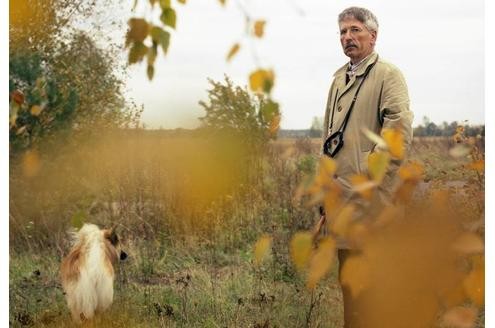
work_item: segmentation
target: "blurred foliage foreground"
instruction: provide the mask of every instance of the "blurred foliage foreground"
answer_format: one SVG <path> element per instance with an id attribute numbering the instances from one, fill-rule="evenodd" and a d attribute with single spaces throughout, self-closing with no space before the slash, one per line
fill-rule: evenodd
<path id="1" fill-rule="evenodd" d="M 373 217 L 357 218 L 358 204 L 372 198 L 390 160 L 400 155 L 400 138 L 392 131 L 383 138 L 374 136 L 382 147 L 369 161 L 369 175 L 354 179 L 357 202 L 341 203 L 338 188 L 329 177 L 335 168 L 333 160 L 324 159 L 318 164 L 319 140 L 297 139 L 269 142 L 255 153 L 241 136 L 206 133 L 202 130 L 172 134 L 158 131 L 135 130 L 117 131 L 74 147 L 69 144 L 52 153 L 29 150 L 10 166 L 10 323 L 14 326 L 71 326 L 58 279 L 58 267 L 61 257 L 69 250 L 67 230 L 87 220 L 105 226 L 116 224 L 131 258 L 120 265 L 115 302 L 111 311 L 97 320 L 101 327 L 215 327 L 219 325 L 233 327 L 342 327 L 341 291 L 336 278 L 335 247 L 337 239 L 345 239 L 361 251 L 348 260 L 343 268 L 343 281 L 359 301 L 362 319 L 368 327 L 484 327 L 484 171 L 482 146 L 478 140 L 463 137 L 460 127 L 455 138 L 436 143 L 430 140 L 415 140 L 411 149 L 412 159 L 406 161 L 398 171 L 402 181 L 395 194 L 395 205 L 384 209 Z M 324 202 L 327 210 L 326 234 L 317 234 L 311 230 L 318 218 L 315 203 Z"/>

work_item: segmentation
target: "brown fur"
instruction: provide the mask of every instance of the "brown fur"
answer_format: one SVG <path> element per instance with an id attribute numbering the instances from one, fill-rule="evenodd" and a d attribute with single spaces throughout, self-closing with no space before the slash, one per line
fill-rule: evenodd
<path id="1" fill-rule="evenodd" d="M 114 274 L 114 270 L 113 266 L 117 263 L 119 256 L 118 258 L 118 253 L 114 245 L 107 239 L 105 239 L 105 246 L 104 248 L 106 256 L 105 259 L 105 267 L 113 276 Z"/>
<path id="2" fill-rule="evenodd" d="M 84 243 L 81 243 L 71 250 L 71 251 L 63 260 L 61 266 L 61 273 L 62 279 L 66 281 L 70 281 L 77 280 L 79 277 L 80 271 L 79 273 L 79 268 L 84 265 L 85 257 L 84 259 L 82 248 Z"/>

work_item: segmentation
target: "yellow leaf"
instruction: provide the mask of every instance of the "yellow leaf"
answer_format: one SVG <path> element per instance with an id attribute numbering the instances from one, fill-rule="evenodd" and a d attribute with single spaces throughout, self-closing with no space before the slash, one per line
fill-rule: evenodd
<path id="1" fill-rule="evenodd" d="M 399 169 L 398 173 L 400 178 L 404 181 L 408 181 L 417 182 L 421 180 L 423 176 L 424 170 L 424 168 L 422 164 L 416 161 L 412 161 L 412 162 L 402 165 Z"/>
<path id="2" fill-rule="evenodd" d="M 259 20 L 254 22 L 254 32 L 255 36 L 259 37 L 260 38 L 263 36 L 264 32 L 264 27 L 266 23 L 266 21 L 264 20 Z"/>
<path id="3" fill-rule="evenodd" d="M 479 160 L 471 163 L 466 166 L 468 169 L 472 169 L 477 171 L 480 172 L 484 172 L 485 168 L 485 161 L 483 160 Z"/>
<path id="4" fill-rule="evenodd" d="M 330 178 L 334 179 L 333 178 L 337 168 L 337 164 L 336 161 L 331 158 L 327 156 L 323 156 L 320 158 L 319 165 L 319 175 L 327 179 Z"/>
<path id="5" fill-rule="evenodd" d="M 361 196 L 362 197 L 368 200 L 372 199 L 372 195 L 373 187 L 374 189 L 377 185 L 376 181 L 369 180 L 367 176 L 362 174 L 358 174 L 360 175 L 354 175 L 350 177 L 350 181 L 352 186 L 353 186 L 353 191 L 358 192 Z"/>
<path id="6" fill-rule="evenodd" d="M 387 144 L 391 156 L 398 159 L 402 159 L 404 156 L 404 139 L 403 135 L 401 131 L 397 129 L 383 129 L 382 134 L 383 138 Z"/>
<path id="7" fill-rule="evenodd" d="M 267 256 L 269 249 L 271 245 L 272 239 L 270 236 L 264 235 L 266 236 L 261 237 L 256 243 L 254 247 L 254 255 L 255 265 L 260 265 L 265 257 Z"/>
<path id="8" fill-rule="evenodd" d="M 340 187 L 336 184 L 334 183 L 331 187 L 331 188 L 325 191 L 324 198 L 324 206 L 327 218 L 333 218 L 341 208 L 343 202 L 342 199 L 342 191 Z"/>
<path id="9" fill-rule="evenodd" d="M 460 237 L 455 240 L 453 247 L 456 250 L 464 254 L 468 254 L 483 253 L 484 251 L 484 245 L 482 240 L 477 234 L 470 232 L 466 232 L 468 233 L 463 233 Z"/>
<path id="10" fill-rule="evenodd" d="M 315 289 L 316 285 L 324 276 L 330 269 L 333 262 L 335 247 L 335 242 L 329 238 L 324 238 L 320 243 L 311 260 L 308 274 L 307 287 L 311 289 Z"/>
<path id="11" fill-rule="evenodd" d="M 449 327 L 462 328 L 474 328 L 475 322 L 477 315 L 477 310 L 474 308 L 460 307 L 455 307 L 449 310 L 444 314 L 443 319 L 443 323 Z"/>
<path id="12" fill-rule="evenodd" d="M 226 0 L 218 0 L 222 6 L 225 6 Z"/>
<path id="13" fill-rule="evenodd" d="M 359 294 L 369 286 L 369 277 L 370 273 L 369 264 L 364 256 L 360 255 L 361 256 L 353 256 L 346 259 L 343 266 L 341 274 L 342 276 L 341 280 L 344 285 L 348 286 L 351 292 L 353 298 L 357 297 Z"/>
<path id="14" fill-rule="evenodd" d="M 398 206 L 387 206 L 383 208 L 383 209 L 377 218 L 374 223 L 375 226 L 380 227 L 386 226 L 388 224 L 394 221 L 403 217 L 404 215 L 404 211 L 402 207 L 397 205 Z"/>
<path id="15" fill-rule="evenodd" d="M 369 231 L 367 227 L 367 226 L 362 223 L 353 223 L 348 230 L 348 236 L 347 238 L 350 244 L 356 247 L 361 247 L 365 242 L 369 235 Z"/>
<path id="16" fill-rule="evenodd" d="M 380 184 L 382 181 L 387 171 L 390 161 L 390 157 L 389 153 L 385 152 L 372 152 L 368 157 L 368 170 L 373 180 Z"/>
<path id="17" fill-rule="evenodd" d="M 31 115 L 35 116 L 39 116 L 43 109 L 41 106 L 37 105 L 33 105 L 31 108 L 30 113 L 31 111 Z"/>
<path id="18" fill-rule="evenodd" d="M 445 294 L 441 295 L 441 297 L 442 301 L 447 308 L 453 307 L 461 304 L 466 300 L 466 296 L 462 285 L 458 285 L 456 286 L 448 289 Z"/>
<path id="19" fill-rule="evenodd" d="M 435 206 L 440 208 L 444 208 L 448 206 L 449 196 L 449 191 L 446 189 L 437 189 L 439 190 L 434 190 L 431 195 L 432 204 L 435 204 Z"/>
<path id="20" fill-rule="evenodd" d="M 250 85 L 250 89 L 255 92 L 262 92 L 269 93 L 273 87 L 274 81 L 274 74 L 272 70 L 258 69 L 258 70 L 250 74 L 249 81 Z"/>
<path id="21" fill-rule="evenodd" d="M 331 227 L 332 231 L 336 233 L 338 235 L 345 238 L 348 234 L 349 228 L 352 222 L 355 209 L 353 205 L 346 205 L 338 214 L 336 218 L 334 218 L 336 219 L 331 221 Z"/>
<path id="22" fill-rule="evenodd" d="M 238 52 L 240 48 L 240 44 L 239 43 L 235 43 L 231 48 L 226 58 L 227 61 L 230 61 L 234 55 Z"/>
<path id="23" fill-rule="evenodd" d="M 387 144 L 383 138 L 375 133 L 368 129 L 363 127 L 362 130 L 362 131 L 366 137 L 374 143 L 377 145 L 375 147 L 378 149 L 387 149 Z"/>
<path id="24" fill-rule="evenodd" d="M 395 200 L 399 201 L 402 203 L 407 203 L 411 198 L 416 187 L 417 183 L 413 181 L 409 180 L 404 180 L 397 189 L 395 193 Z"/>
<path id="25" fill-rule="evenodd" d="M 23 158 L 22 165 L 23 163 L 23 171 L 24 175 L 28 177 L 32 177 L 36 175 L 39 171 L 40 167 L 40 158 L 38 152 L 34 150 L 29 150 L 24 153 Z"/>
<path id="26" fill-rule="evenodd" d="M 293 237 L 290 243 L 290 252 L 292 260 L 295 266 L 298 271 L 302 271 L 306 266 L 309 261 L 312 251 L 312 234 L 308 232 L 297 232 Z"/>
<path id="27" fill-rule="evenodd" d="M 463 281 L 464 290 L 466 294 L 476 305 L 481 306 L 484 304 L 484 300 L 485 280 L 485 273 L 484 256 L 477 256 L 473 262 L 473 267 L 471 271 Z"/>

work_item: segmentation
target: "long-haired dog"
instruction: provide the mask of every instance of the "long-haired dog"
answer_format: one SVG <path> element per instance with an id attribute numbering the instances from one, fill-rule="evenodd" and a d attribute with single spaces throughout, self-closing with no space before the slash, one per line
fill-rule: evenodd
<path id="1" fill-rule="evenodd" d="M 62 285 L 66 295 L 66 299 L 73 319 L 78 323 L 91 319 L 95 314 L 103 312 L 110 306 L 113 301 L 113 284 L 115 276 L 114 267 L 119 259 L 124 261 L 128 254 L 122 251 L 118 251 L 119 240 L 114 229 L 106 229 L 102 230 L 93 224 L 84 224 L 80 230 L 74 234 L 73 246 L 70 252 L 62 261 L 60 269 Z"/>

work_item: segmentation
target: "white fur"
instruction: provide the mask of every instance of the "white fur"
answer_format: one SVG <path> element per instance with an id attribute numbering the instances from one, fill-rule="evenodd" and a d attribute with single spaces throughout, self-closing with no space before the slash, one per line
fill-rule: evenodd
<path id="1" fill-rule="evenodd" d="M 112 303 L 113 299 L 113 288 L 114 274 L 113 269 L 108 271 L 108 267 L 105 263 L 105 238 L 103 232 L 96 225 L 90 224 L 86 224 L 75 234 L 74 244 L 74 248 L 81 246 L 81 257 L 85 258 L 83 263 L 79 269 L 79 279 L 66 281 L 62 272 L 62 284 L 65 291 L 68 305 L 74 320 L 79 323 L 81 322 L 81 314 L 87 319 L 91 319 L 97 313 L 102 312 L 108 308 Z"/>

